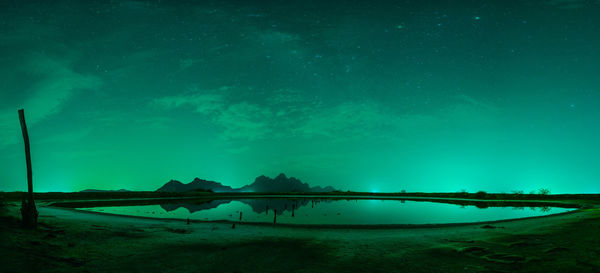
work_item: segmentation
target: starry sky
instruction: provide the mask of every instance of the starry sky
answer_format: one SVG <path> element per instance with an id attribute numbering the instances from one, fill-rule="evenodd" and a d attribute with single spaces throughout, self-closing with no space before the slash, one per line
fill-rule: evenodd
<path id="1" fill-rule="evenodd" d="M 554 193 L 600 193 L 600 122 L 600 0 L 468 1 L 416 0 L 394 1 L 251 0 L 227 1 L 45 1 L 5 0 L 0 2 L 0 191 L 27 190 L 23 143 L 16 109 L 24 108 L 29 128 L 34 172 L 34 188 L 38 191 L 77 191 L 89 188 L 109 189 L 154 190 L 172 178 L 186 182 L 198 177 L 236 187 L 251 183 L 258 175 L 274 176 L 282 172 L 314 185 L 330 185 L 343 190 L 378 192 L 419 191 L 451 192 L 484 190 L 490 192 L 534 191 L 546 187 Z"/>

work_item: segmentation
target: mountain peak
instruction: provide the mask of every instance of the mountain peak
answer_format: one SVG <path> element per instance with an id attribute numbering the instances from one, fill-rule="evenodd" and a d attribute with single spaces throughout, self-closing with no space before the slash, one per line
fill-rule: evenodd
<path id="1" fill-rule="evenodd" d="M 270 178 L 264 175 L 257 177 L 253 183 L 245 186 L 239 189 L 239 191 L 258 192 L 322 192 L 326 190 L 320 187 L 311 187 L 306 183 L 304 183 L 298 179 L 291 177 L 288 178 L 284 173 L 280 173 L 279 175 L 274 178 Z M 328 187 L 327 190 L 333 191 L 331 187 Z"/>
<path id="2" fill-rule="evenodd" d="M 287 179 L 287 177 L 284 173 L 280 173 L 275 179 L 277 180 L 282 179 Z"/>
<path id="3" fill-rule="evenodd" d="M 155 191 L 160 192 L 179 192 L 196 191 L 200 190 L 201 191 L 224 192 L 229 192 L 234 190 L 230 186 L 225 186 L 218 182 L 204 180 L 196 177 L 195 179 L 188 183 L 184 184 L 176 180 L 171 180 Z"/>

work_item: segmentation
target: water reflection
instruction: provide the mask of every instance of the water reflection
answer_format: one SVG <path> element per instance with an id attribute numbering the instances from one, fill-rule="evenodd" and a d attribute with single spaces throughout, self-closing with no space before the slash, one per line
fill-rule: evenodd
<path id="1" fill-rule="evenodd" d="M 366 199 L 292 198 L 248 198 L 244 199 L 227 199 L 184 201 L 173 203 L 155 204 L 142 204 L 135 206 L 124 205 L 120 206 L 85 208 L 80 209 L 116 214 L 162 218 L 170 218 L 199 220 L 206 221 L 227 221 L 235 223 L 246 223 L 250 222 L 321 225 L 349 225 L 432 224 L 476 222 L 539 216 L 570 211 L 570 208 L 553 207 L 543 203 L 478 202 L 450 200 L 424 201 L 390 199 L 384 200 Z"/>
<path id="2" fill-rule="evenodd" d="M 277 199 L 265 198 L 263 199 L 225 199 L 202 201 L 188 202 L 164 204 L 160 204 L 161 208 L 168 212 L 174 211 L 180 208 L 186 208 L 190 213 L 217 208 L 221 205 L 230 203 L 233 201 L 238 201 L 243 203 L 249 205 L 254 213 L 269 215 L 269 211 L 279 214 L 290 212 L 294 218 L 295 214 L 295 210 L 299 208 L 307 206 L 310 202 L 312 209 L 322 201 L 331 202 L 331 200 L 297 199 Z"/>

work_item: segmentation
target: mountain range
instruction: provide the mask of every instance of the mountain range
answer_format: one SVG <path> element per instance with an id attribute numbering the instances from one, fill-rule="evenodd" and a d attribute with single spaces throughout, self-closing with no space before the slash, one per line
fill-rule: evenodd
<path id="1" fill-rule="evenodd" d="M 197 178 L 186 184 L 176 180 L 171 180 L 155 191 L 160 192 L 178 192 L 201 191 L 226 192 L 331 192 L 336 190 L 331 185 L 324 188 L 319 186 L 311 187 L 306 183 L 301 182 L 300 180 L 293 177 L 289 177 L 282 173 L 273 179 L 263 175 L 256 178 L 253 183 L 236 189 L 233 188 L 214 181 L 209 181 Z"/>
<path id="2" fill-rule="evenodd" d="M 234 191 L 231 187 L 225 186 L 218 182 L 203 180 L 204 179 L 195 178 L 194 180 L 186 184 L 176 180 L 171 180 L 155 191 L 160 192 L 178 192 L 201 191 L 226 192 L 230 192 Z"/>

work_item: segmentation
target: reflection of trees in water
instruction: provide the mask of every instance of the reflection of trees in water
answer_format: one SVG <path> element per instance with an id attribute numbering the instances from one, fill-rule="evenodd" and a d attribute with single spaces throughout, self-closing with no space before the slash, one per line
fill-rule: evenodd
<path id="1" fill-rule="evenodd" d="M 529 208 L 533 211 L 535 211 L 539 209 L 540 212 L 546 213 L 551 211 L 551 207 L 548 206 L 544 206 L 534 207 L 533 206 Z"/>
<path id="2" fill-rule="evenodd" d="M 230 203 L 232 201 L 238 201 L 246 204 L 250 206 L 254 212 L 259 214 L 263 213 L 268 214 L 270 212 L 276 211 L 278 215 L 287 212 L 293 212 L 299 208 L 310 205 L 312 209 L 321 202 L 330 202 L 333 200 L 311 199 L 302 198 L 294 199 L 285 199 L 263 198 L 257 198 L 255 199 L 221 199 L 204 201 L 186 202 L 167 204 L 160 204 L 161 208 L 168 212 L 175 210 L 182 207 L 186 209 L 191 213 L 216 208 L 221 205 Z"/>
<path id="3" fill-rule="evenodd" d="M 487 209 L 489 206 L 487 204 L 483 203 L 476 203 L 475 206 L 479 209 Z"/>

